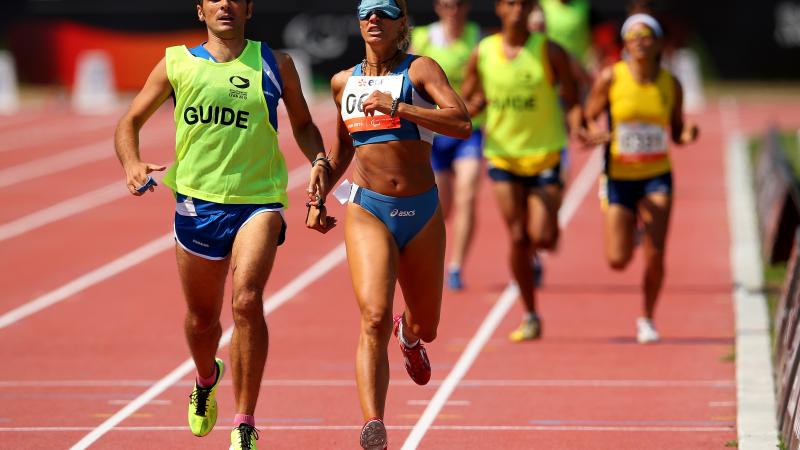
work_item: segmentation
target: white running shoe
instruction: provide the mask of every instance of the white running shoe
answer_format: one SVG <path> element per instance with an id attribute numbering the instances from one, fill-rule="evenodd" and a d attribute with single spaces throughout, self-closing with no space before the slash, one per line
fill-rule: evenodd
<path id="1" fill-rule="evenodd" d="M 637 318 L 637 341 L 641 344 L 654 343 L 660 341 L 660 336 L 658 332 L 655 328 L 653 324 L 652 320 L 643 317 Z"/>

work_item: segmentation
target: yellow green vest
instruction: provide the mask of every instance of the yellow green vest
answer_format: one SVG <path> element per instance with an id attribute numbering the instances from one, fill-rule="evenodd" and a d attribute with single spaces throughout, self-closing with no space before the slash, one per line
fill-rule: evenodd
<path id="1" fill-rule="evenodd" d="M 416 27 L 412 29 L 411 43 L 413 50 L 418 54 L 432 58 L 441 66 L 454 90 L 461 96 L 461 89 L 465 76 L 465 71 L 467 63 L 473 50 L 480 40 L 480 28 L 476 23 L 467 22 L 460 37 L 446 46 L 438 45 L 432 41 L 430 33 L 433 26 L 441 26 L 439 23 Z M 485 116 L 481 114 L 472 119 L 474 129 L 480 127 L 483 123 Z"/>
<path id="2" fill-rule="evenodd" d="M 563 4 L 561 0 L 539 0 L 545 17 L 546 32 L 549 38 L 563 47 L 571 54 L 581 61 L 585 61 L 590 45 L 589 0 L 572 0 Z"/>
<path id="3" fill-rule="evenodd" d="M 501 34 L 495 34 L 484 39 L 479 43 L 478 69 L 487 102 L 487 119 L 485 127 L 484 154 L 494 166 L 525 176 L 532 175 L 555 166 L 559 161 L 559 152 L 567 143 L 563 114 L 556 89 L 550 79 L 550 68 L 546 52 L 547 39 L 542 33 L 533 33 L 513 61 L 509 60 L 503 52 Z"/>
<path id="4" fill-rule="evenodd" d="M 227 62 L 214 62 L 193 56 L 185 46 L 169 47 L 166 51 L 167 75 L 175 93 L 176 153 L 175 162 L 165 175 L 164 182 L 176 192 L 208 201 L 226 204 L 255 204 L 278 203 L 289 206 L 286 191 L 288 176 L 284 158 L 278 147 L 277 133 L 271 124 L 262 86 L 261 42 L 249 41 L 238 59 Z"/>

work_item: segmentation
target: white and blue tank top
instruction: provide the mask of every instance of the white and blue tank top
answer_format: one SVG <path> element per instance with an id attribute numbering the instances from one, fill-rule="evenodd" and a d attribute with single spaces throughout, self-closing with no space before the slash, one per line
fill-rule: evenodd
<path id="1" fill-rule="evenodd" d="M 410 140 L 421 140 L 429 143 L 433 142 L 434 132 L 407 120 L 377 112 L 372 116 L 367 117 L 364 113 L 362 103 L 375 90 L 391 93 L 392 98 L 399 98 L 400 102 L 431 109 L 435 109 L 436 105 L 431 101 L 425 98 L 415 87 L 409 78 L 408 69 L 410 65 L 417 56 L 409 54 L 402 62 L 385 76 L 364 76 L 360 65 L 356 65 L 351 76 L 348 80 L 342 96 L 341 116 L 353 140 L 354 147 L 369 144 L 393 141 Z"/>

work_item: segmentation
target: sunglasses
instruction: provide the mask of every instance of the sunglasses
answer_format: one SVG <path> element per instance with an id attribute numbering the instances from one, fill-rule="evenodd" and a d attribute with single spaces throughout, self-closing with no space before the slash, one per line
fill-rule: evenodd
<path id="1" fill-rule="evenodd" d="M 375 9 L 373 10 L 364 12 L 363 14 L 359 14 L 359 20 L 368 20 L 374 13 L 378 18 L 383 19 L 397 20 L 402 16 L 402 12 L 395 15 L 390 14 L 386 11 L 379 9 Z"/>
<path id="2" fill-rule="evenodd" d="M 627 32 L 623 37 L 624 41 L 645 40 L 652 40 L 654 37 L 654 33 L 648 28 L 640 28 L 640 29 Z"/>

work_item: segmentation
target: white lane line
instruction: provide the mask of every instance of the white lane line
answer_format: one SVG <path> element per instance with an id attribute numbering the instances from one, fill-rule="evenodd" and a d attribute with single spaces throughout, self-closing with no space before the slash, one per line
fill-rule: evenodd
<path id="1" fill-rule="evenodd" d="M 601 173 L 603 165 L 603 148 L 597 147 L 592 152 L 581 171 L 571 185 L 569 190 L 566 194 L 558 216 L 559 224 L 562 229 L 566 228 L 571 221 L 586 196 L 595 187 L 598 177 Z"/>
<path id="2" fill-rule="evenodd" d="M 23 234 L 40 227 L 94 208 L 131 194 L 125 189 L 124 182 L 118 181 L 111 184 L 45 208 L 0 225 L 0 242 Z"/>
<path id="3" fill-rule="evenodd" d="M 445 406 L 470 406 L 472 401 L 465 400 L 448 400 L 445 404 Z M 410 406 L 426 406 L 430 404 L 430 400 L 409 400 L 405 403 Z"/>
<path id="4" fill-rule="evenodd" d="M 47 133 L 32 133 L 30 129 L 23 128 L 16 130 L 16 133 L 2 132 L 3 136 L 3 145 L 0 145 L 0 153 L 2 153 L 24 149 L 30 149 L 37 146 L 58 146 L 58 141 L 66 135 L 73 135 L 91 132 L 103 128 L 109 128 L 107 135 L 113 134 L 117 119 L 111 120 L 106 116 L 101 119 L 95 119 L 89 123 L 75 123 L 69 122 L 62 124 L 59 128 L 47 127 Z"/>
<path id="5" fill-rule="evenodd" d="M 462 387 L 575 387 L 631 388 L 735 388 L 735 382 L 728 380 L 611 380 L 589 379 L 585 380 L 549 379 L 542 380 L 465 380 L 461 383 Z"/>
<path id="6" fill-rule="evenodd" d="M 738 447 L 742 450 L 754 450 L 778 447 L 775 396 L 768 315 L 763 290 L 764 280 L 752 179 L 746 143 L 738 128 L 738 111 L 735 99 L 727 98 L 720 103 L 723 132 L 728 139 L 726 156 L 727 198 L 731 244 L 730 251 L 731 268 L 734 284 L 733 294 L 736 324 L 736 362 Z"/>
<path id="7" fill-rule="evenodd" d="M 35 178 L 51 174 L 108 158 L 113 157 L 113 143 L 109 138 L 92 144 L 86 145 L 48 157 L 38 159 L 34 161 L 23 163 L 0 171 L 0 188 L 5 187 Z"/>
<path id="8" fill-rule="evenodd" d="M 157 405 L 162 406 L 171 405 L 173 401 L 167 400 L 153 400 L 148 403 L 148 405 Z M 126 405 L 132 402 L 132 400 L 119 399 L 117 400 L 109 400 L 108 403 L 110 405 Z"/>
<path id="9" fill-rule="evenodd" d="M 0 188 L 5 187 L 36 178 L 49 175 L 86 164 L 109 158 L 115 157 L 113 139 L 107 138 L 93 143 L 70 148 L 69 150 L 50 156 L 33 160 L 0 170 Z M 174 127 L 166 122 L 147 130 L 147 133 L 142 136 L 143 140 L 161 142 L 167 138 L 174 135 Z"/>
<path id="10" fill-rule="evenodd" d="M 0 242 L 20 235 L 49 224 L 75 215 L 129 195 L 124 186 L 124 182 L 121 180 L 106 186 L 56 204 L 52 206 L 0 225 Z M 302 166 L 294 170 L 300 171 Z M 289 173 L 290 181 L 293 174 Z"/>
<path id="11" fill-rule="evenodd" d="M 716 408 L 735 407 L 737 402 L 733 401 L 712 401 L 710 402 L 709 403 L 709 407 Z"/>
<path id="12" fill-rule="evenodd" d="M 66 299 L 86 289 L 129 269 L 151 258 L 173 246 L 173 233 L 168 233 L 111 262 L 104 265 L 60 287 L 22 305 L 0 316 L 0 330 Z"/>
<path id="13" fill-rule="evenodd" d="M 499 431 L 503 432 L 514 431 L 530 432 L 535 431 L 556 431 L 613 432 L 658 432 L 681 433 L 712 433 L 729 432 L 734 430 L 735 426 L 612 426 L 538 425 L 517 426 L 509 425 L 440 425 L 429 428 L 438 431 L 478 431 L 482 432 Z M 262 431 L 347 431 L 360 430 L 363 425 L 268 425 L 258 422 L 256 427 Z M 0 433 L 29 432 L 82 432 L 92 430 L 92 427 L 0 427 Z M 110 431 L 119 432 L 186 432 L 186 424 L 177 426 L 158 426 L 116 427 Z M 408 430 L 413 427 L 406 425 L 386 425 L 387 430 Z"/>
<path id="14" fill-rule="evenodd" d="M 513 282 L 503 292 L 467 346 L 457 362 L 435 394 L 403 444 L 402 450 L 413 450 L 417 448 L 425 434 L 430 427 L 452 393 L 459 384 L 515 301 L 518 295 L 518 289 Z M 602 166 L 602 152 L 600 148 L 596 148 L 592 153 L 566 195 L 558 216 L 560 228 L 566 228 L 593 185 L 599 174 Z"/>
<path id="15" fill-rule="evenodd" d="M 194 369 L 194 362 L 190 357 L 167 375 L 127 405 L 90 432 L 70 449 L 75 450 L 86 449 L 110 430 L 144 406 L 188 374 Z M 344 260 L 346 255 L 343 242 L 309 268 L 267 299 L 264 304 L 264 315 L 268 315 L 295 296 L 308 286 L 332 270 Z M 227 346 L 232 336 L 233 327 L 231 326 L 225 332 L 220 341 L 220 348 Z"/>
<path id="16" fill-rule="evenodd" d="M 0 316 L 0 330 L 25 318 L 64 300 L 88 288 L 106 280 L 143 262 L 174 246 L 173 233 L 170 232 L 109 263 L 81 276 L 74 280 L 60 287 L 22 305 Z M 300 166 L 290 172 L 287 190 L 306 185 L 308 178 L 309 166 Z"/>
<path id="17" fill-rule="evenodd" d="M 32 179 L 53 174 L 101 160 L 115 157 L 113 139 L 104 139 L 94 143 L 80 146 L 54 155 L 19 164 L 0 171 L 0 188 L 9 186 Z M 145 136 L 149 140 L 161 141 L 170 135 L 174 134 L 172 127 L 162 125 L 154 129 Z"/>
<path id="18" fill-rule="evenodd" d="M 699 388 L 724 389 L 736 388 L 735 382 L 731 380 L 648 380 L 622 379 L 618 380 L 602 379 L 585 379 L 581 380 L 563 379 L 464 379 L 459 383 L 459 387 L 526 388 L 633 388 L 674 389 L 678 388 L 693 389 Z M 38 389 L 51 388 L 139 387 L 152 386 L 157 380 L 110 380 L 0 380 L 0 389 L 34 388 Z M 352 387 L 356 385 L 354 379 L 264 379 L 260 385 L 267 387 L 318 387 L 322 388 L 339 387 Z M 390 380 L 390 386 L 417 386 L 410 380 Z M 194 382 L 191 378 L 174 383 L 174 387 L 192 386 Z M 445 381 L 432 379 L 429 383 L 430 386 L 439 386 Z M 711 402 L 721 405 L 735 405 L 735 402 Z M 231 380 L 222 380 L 221 385 L 231 385 Z"/>

